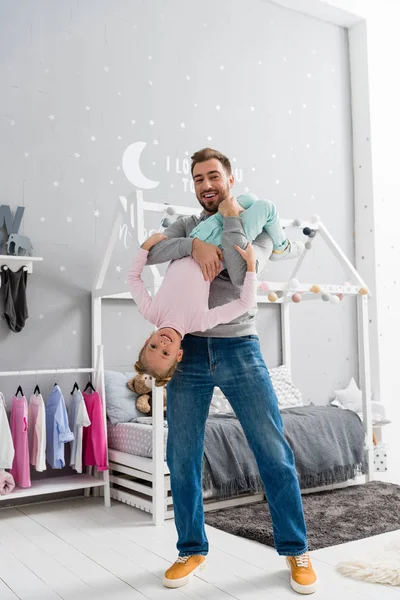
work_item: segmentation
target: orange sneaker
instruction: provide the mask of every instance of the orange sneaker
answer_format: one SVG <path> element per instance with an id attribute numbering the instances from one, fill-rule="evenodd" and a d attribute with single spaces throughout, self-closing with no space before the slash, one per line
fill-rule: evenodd
<path id="1" fill-rule="evenodd" d="M 192 576 L 198 571 L 202 571 L 205 566 L 205 556 L 201 555 L 190 555 L 192 556 L 179 557 L 175 562 L 165 573 L 163 581 L 163 586 L 170 588 L 178 588 L 187 584 Z"/>
<path id="2" fill-rule="evenodd" d="M 317 578 L 312 566 L 308 552 L 299 556 L 290 556 L 286 557 L 286 561 L 287 565 L 291 571 L 291 578 L 290 582 L 294 591 L 305 595 L 314 593 L 317 588 Z"/>

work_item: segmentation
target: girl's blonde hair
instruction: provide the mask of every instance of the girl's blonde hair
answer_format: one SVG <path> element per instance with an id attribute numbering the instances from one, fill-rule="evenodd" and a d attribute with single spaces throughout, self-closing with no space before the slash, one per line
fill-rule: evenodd
<path id="1" fill-rule="evenodd" d="M 144 354 L 147 346 L 147 342 L 141 350 L 139 354 L 139 357 L 134 366 L 135 370 L 140 374 L 147 374 L 154 378 L 155 383 L 156 387 L 161 387 L 166 385 L 171 379 L 177 368 L 179 364 L 179 361 L 175 361 L 175 363 L 169 368 L 167 372 L 161 373 L 156 371 L 146 364 L 145 358 Z"/>

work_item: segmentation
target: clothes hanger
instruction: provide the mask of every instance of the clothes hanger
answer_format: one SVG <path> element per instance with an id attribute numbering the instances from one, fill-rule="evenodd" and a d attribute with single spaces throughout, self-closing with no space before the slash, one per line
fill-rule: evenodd
<path id="1" fill-rule="evenodd" d="M 37 384 L 34 389 L 34 394 L 41 394 L 40 388 L 38 384 Z"/>
<path id="2" fill-rule="evenodd" d="M 20 393 L 21 393 L 21 396 L 24 396 L 24 394 L 21 386 L 19 385 L 16 392 L 15 396 L 19 395 L 17 394 Z"/>
<path id="3" fill-rule="evenodd" d="M 71 392 L 71 396 L 75 391 L 79 390 L 79 386 L 75 380 L 75 382 L 73 388 Z"/>
<path id="4" fill-rule="evenodd" d="M 86 393 L 86 390 L 90 387 L 93 393 L 94 392 L 96 391 L 90 380 L 89 380 L 84 390 Z"/>

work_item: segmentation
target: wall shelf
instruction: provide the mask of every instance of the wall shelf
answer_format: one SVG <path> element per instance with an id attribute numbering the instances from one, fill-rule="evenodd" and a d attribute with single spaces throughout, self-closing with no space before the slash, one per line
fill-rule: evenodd
<path id="1" fill-rule="evenodd" d="M 28 269 L 28 273 L 33 273 L 33 263 L 43 261 L 43 257 L 22 256 L 18 256 L 4 255 L 0 254 L 0 267 L 6 265 L 14 271 L 16 271 L 25 265 Z"/>

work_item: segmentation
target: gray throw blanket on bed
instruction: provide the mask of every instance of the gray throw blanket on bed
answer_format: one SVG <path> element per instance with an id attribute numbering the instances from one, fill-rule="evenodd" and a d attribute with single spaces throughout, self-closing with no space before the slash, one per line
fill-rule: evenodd
<path id="1" fill-rule="evenodd" d="M 364 446 L 365 437 L 362 422 L 356 413 L 338 408 L 312 405 L 281 410 L 285 436 L 294 452 L 297 471 L 301 488 L 307 488 L 344 481 L 366 472 L 366 458 Z M 210 471 L 217 494 L 222 497 L 236 494 L 246 490 L 261 491 L 263 487 L 254 457 L 248 445 L 240 424 L 234 415 L 212 415 L 207 421 L 205 439 L 205 459 Z"/>

